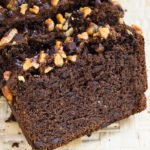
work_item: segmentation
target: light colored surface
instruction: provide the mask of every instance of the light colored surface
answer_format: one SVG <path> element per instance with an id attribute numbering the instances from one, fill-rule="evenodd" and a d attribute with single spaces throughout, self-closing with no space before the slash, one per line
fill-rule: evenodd
<path id="1" fill-rule="evenodd" d="M 140 114 L 138 114 L 127 119 L 114 124 L 107 128 L 98 132 L 92 134 L 91 138 L 83 137 L 77 140 L 62 148 L 56 150 L 150 150 L 150 89 L 146 93 L 148 101 L 148 109 Z M 150 0 L 119 0 L 123 3 L 124 7 L 128 9 L 125 19 L 126 19 L 126 23 L 130 24 L 134 23 L 139 25 L 143 28 L 146 41 L 146 52 L 148 79 L 150 86 L 150 14 Z M 30 146 L 27 143 L 23 135 L 17 133 L 21 133 L 17 123 L 5 123 L 5 121 L 8 117 L 10 113 L 10 109 L 5 102 L 5 100 L 1 98 L 0 101 L 0 150 L 31 150 Z M 13 147 L 12 149 L 11 145 L 15 142 L 19 142 L 19 148 Z"/>

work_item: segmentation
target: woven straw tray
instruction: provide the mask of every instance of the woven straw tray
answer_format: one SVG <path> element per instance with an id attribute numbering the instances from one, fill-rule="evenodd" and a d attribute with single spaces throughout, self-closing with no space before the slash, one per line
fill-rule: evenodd
<path id="1" fill-rule="evenodd" d="M 148 106 L 147 110 L 139 114 L 132 116 L 129 118 L 119 122 L 115 123 L 108 127 L 104 129 L 97 132 L 93 133 L 91 137 L 83 137 L 74 141 L 68 145 L 67 145 L 56 150 L 150 150 L 150 88 L 146 93 L 147 100 Z M 130 25 L 134 23 L 141 26 L 144 31 L 144 35 L 146 40 L 146 59 L 147 67 L 148 81 L 148 85 L 150 85 L 150 0 L 120 0 L 124 7 L 124 8 L 128 10 L 125 17 L 126 23 Z M 11 112 L 3 97 L 0 97 L 0 150 L 31 150 L 31 147 L 29 146 L 16 122 L 6 123 L 5 121 L 9 117 Z"/>

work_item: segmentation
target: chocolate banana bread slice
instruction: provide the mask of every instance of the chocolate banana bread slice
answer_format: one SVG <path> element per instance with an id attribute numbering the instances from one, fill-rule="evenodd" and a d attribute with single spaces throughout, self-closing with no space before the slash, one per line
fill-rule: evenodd
<path id="1" fill-rule="evenodd" d="M 146 108 L 146 102 L 144 93 L 147 88 L 146 79 L 144 48 L 144 38 L 139 34 L 139 30 L 136 31 L 132 28 L 125 25 L 118 25 L 114 27 L 105 26 L 99 28 L 99 32 L 92 36 L 88 36 L 88 39 L 86 33 L 77 34 L 77 38 L 71 38 L 59 39 L 54 40 L 55 45 L 44 45 L 40 47 L 35 47 L 33 43 L 20 47 L 17 46 L 13 48 L 16 54 L 7 64 L 3 69 L 5 82 L 3 82 L 2 90 L 4 95 L 7 99 L 14 114 L 28 141 L 35 150 L 42 150 L 46 149 L 50 150 L 63 145 L 77 138 L 97 130 L 105 127 L 114 122 L 139 112 Z M 71 46 L 71 50 L 67 48 Z"/>
<path id="2" fill-rule="evenodd" d="M 140 28 L 134 25 L 131 28 L 123 23 L 122 16 L 112 17 L 116 12 L 117 5 L 113 5 L 107 1 L 91 1 L 85 0 L 83 4 L 79 3 L 71 8 L 69 3 L 66 13 L 58 9 L 55 14 L 56 15 L 45 18 L 38 23 L 35 21 L 27 23 L 26 27 L 24 23 L 9 27 L 8 33 L 1 35 L 0 46 L 0 87 L 10 106 L 14 115 L 27 139 L 32 148 L 36 150 L 51 150 L 68 143 L 73 140 L 84 135 L 88 135 L 97 130 L 105 127 L 116 121 L 123 119 L 129 116 L 142 111 L 146 108 L 146 101 L 144 93 L 147 89 L 146 70 L 145 64 L 144 41 Z M 101 2 L 95 7 L 92 3 Z"/>

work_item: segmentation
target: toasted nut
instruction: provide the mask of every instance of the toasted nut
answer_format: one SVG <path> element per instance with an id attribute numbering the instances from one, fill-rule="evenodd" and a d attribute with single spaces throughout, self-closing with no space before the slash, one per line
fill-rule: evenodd
<path id="1" fill-rule="evenodd" d="M 48 29 L 49 32 L 53 31 L 55 27 L 55 25 L 54 21 L 50 18 L 49 17 L 46 21 L 45 19 L 45 24 L 47 25 Z"/>
<path id="2" fill-rule="evenodd" d="M 55 48 L 57 51 L 60 50 L 64 49 L 63 48 L 62 42 L 60 41 L 56 41 Z"/>
<path id="3" fill-rule="evenodd" d="M 119 24 L 124 24 L 124 22 L 123 18 L 119 18 Z"/>
<path id="4" fill-rule="evenodd" d="M 79 9 L 81 10 L 80 11 L 84 14 L 84 18 L 85 18 L 89 15 L 90 15 L 92 11 L 91 8 L 87 7 L 83 7 Z"/>
<path id="5" fill-rule="evenodd" d="M 31 7 L 29 10 L 31 13 L 38 14 L 40 10 L 41 9 L 37 6 L 35 4 L 32 9 Z"/>
<path id="6" fill-rule="evenodd" d="M 72 15 L 72 13 L 67 13 L 66 11 L 65 16 L 65 18 L 70 18 Z"/>
<path id="7" fill-rule="evenodd" d="M 64 24 L 66 20 L 63 16 L 63 15 L 59 13 L 59 14 L 56 15 L 57 21 L 62 24 Z"/>
<path id="8" fill-rule="evenodd" d="M 67 30 L 69 26 L 69 22 L 67 21 L 66 21 L 63 27 L 63 30 Z"/>
<path id="9" fill-rule="evenodd" d="M 9 0 L 9 2 L 7 6 L 7 8 L 11 10 L 15 10 L 16 9 L 17 1 L 18 0 Z"/>
<path id="10" fill-rule="evenodd" d="M 13 96 L 9 88 L 7 87 L 9 86 L 6 86 L 2 87 L 2 92 L 4 96 L 8 101 L 10 103 L 12 103 L 13 99 Z"/>
<path id="11" fill-rule="evenodd" d="M 25 15 L 26 12 L 28 8 L 28 4 L 22 4 L 20 7 L 20 13 L 24 15 Z"/>
<path id="12" fill-rule="evenodd" d="M 18 30 L 14 28 L 14 29 L 11 30 L 8 35 L 4 36 L 0 41 L 0 46 L 2 46 L 11 42 L 18 32 Z"/>
<path id="13" fill-rule="evenodd" d="M 96 31 L 97 33 L 98 27 L 96 24 L 92 23 L 90 23 L 89 28 L 88 26 L 87 31 L 88 35 L 93 35 Z"/>
<path id="14" fill-rule="evenodd" d="M 0 4 L 0 9 L 3 8 Z"/>
<path id="15" fill-rule="evenodd" d="M 133 34 L 130 30 L 126 30 L 129 35 L 133 35 Z"/>
<path id="16" fill-rule="evenodd" d="M 53 70 L 53 69 L 54 68 L 49 66 L 45 68 L 44 71 L 45 74 L 48 73 Z"/>
<path id="17" fill-rule="evenodd" d="M 142 29 L 137 25 L 133 24 L 132 26 L 133 30 L 134 28 L 137 33 L 142 35 L 143 33 Z"/>
<path id="18" fill-rule="evenodd" d="M 56 24 L 56 29 L 63 30 L 63 24 Z"/>
<path id="19" fill-rule="evenodd" d="M 9 80 L 12 73 L 10 72 L 12 71 L 5 71 L 3 74 L 4 79 L 7 81 Z"/>
<path id="20" fill-rule="evenodd" d="M 45 51 L 41 51 L 40 54 L 39 59 L 39 63 L 41 63 L 41 64 L 46 62 L 46 57 L 49 56 L 45 53 L 43 52 Z"/>
<path id="21" fill-rule="evenodd" d="M 51 0 L 51 5 L 53 6 L 57 6 L 60 0 Z"/>
<path id="22" fill-rule="evenodd" d="M 89 39 L 88 33 L 86 32 L 82 32 L 84 33 L 78 34 L 78 38 L 80 39 L 87 40 Z"/>
<path id="23" fill-rule="evenodd" d="M 67 37 L 64 42 L 65 43 L 73 42 L 73 37 Z"/>
<path id="24" fill-rule="evenodd" d="M 54 56 L 54 62 L 57 67 L 62 67 L 64 63 L 64 61 L 62 57 L 59 53 L 56 53 Z"/>
<path id="25" fill-rule="evenodd" d="M 99 30 L 99 32 L 102 38 L 107 39 L 109 35 L 110 31 L 108 27 L 100 27 Z"/>
<path id="26" fill-rule="evenodd" d="M 69 56 L 67 57 L 69 61 L 74 62 L 76 62 L 77 58 L 77 55 L 72 55 L 74 56 Z"/>
<path id="27" fill-rule="evenodd" d="M 26 71 L 30 69 L 31 67 L 32 69 L 33 64 L 32 66 L 32 62 L 31 59 L 27 58 L 26 59 L 23 65 L 23 70 Z"/>
<path id="28" fill-rule="evenodd" d="M 18 80 L 24 82 L 25 82 L 25 80 L 24 76 L 18 76 Z"/>
<path id="29" fill-rule="evenodd" d="M 58 52 L 61 56 L 63 58 L 67 58 L 67 57 L 66 53 L 62 50 L 59 50 Z"/>
<path id="30" fill-rule="evenodd" d="M 74 31 L 74 29 L 72 27 L 68 29 L 65 33 L 66 36 L 68 37 L 72 35 Z"/>
<path id="31" fill-rule="evenodd" d="M 35 69 L 38 69 L 40 66 L 40 64 L 34 61 L 33 60 L 32 65 Z"/>

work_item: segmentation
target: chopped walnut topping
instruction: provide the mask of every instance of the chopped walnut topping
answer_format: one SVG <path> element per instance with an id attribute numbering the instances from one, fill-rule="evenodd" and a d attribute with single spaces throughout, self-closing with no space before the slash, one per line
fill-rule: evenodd
<path id="1" fill-rule="evenodd" d="M 12 73 L 10 72 L 12 71 L 5 71 L 3 74 L 4 79 L 7 81 L 9 80 Z"/>
<path id="2" fill-rule="evenodd" d="M 69 22 L 67 21 L 66 21 L 63 27 L 63 30 L 67 30 L 69 26 Z"/>
<path id="3" fill-rule="evenodd" d="M 6 86 L 2 87 L 2 92 L 4 96 L 8 101 L 10 104 L 11 104 L 13 100 L 13 96 L 9 88 L 7 87 L 9 86 Z"/>
<path id="4" fill-rule="evenodd" d="M 92 11 L 91 8 L 87 7 L 83 7 L 79 9 L 81 10 L 80 11 L 84 14 L 84 18 L 85 18 L 89 15 L 90 15 Z"/>
<path id="5" fill-rule="evenodd" d="M 45 19 L 45 24 L 47 25 L 48 29 L 49 32 L 53 31 L 55 27 L 55 25 L 54 21 L 50 18 L 49 17 L 46 21 Z"/>
<path id="6" fill-rule="evenodd" d="M 18 30 L 14 28 L 14 29 L 11 30 L 8 35 L 4 36 L 0 41 L 0 46 L 2 46 L 11 42 L 18 32 Z"/>
<path id="7" fill-rule="evenodd" d="M 64 24 L 66 20 L 63 16 L 63 15 L 59 13 L 59 14 L 56 15 L 57 21 L 62 24 Z"/>
<path id="8" fill-rule="evenodd" d="M 40 64 L 34 61 L 33 60 L 32 65 L 35 69 L 38 69 L 40 66 Z"/>
<path id="9" fill-rule="evenodd" d="M 126 30 L 129 35 L 133 35 L 133 34 L 130 30 Z"/>
<path id="10" fill-rule="evenodd" d="M 67 58 L 67 57 L 66 53 L 62 50 L 59 50 L 58 52 L 61 56 L 63 58 Z"/>
<path id="11" fill-rule="evenodd" d="M 39 63 L 41 63 L 41 64 L 46 62 L 46 59 L 48 55 L 45 53 L 43 52 L 45 51 L 41 51 L 40 54 L 39 59 Z"/>
<path id="12" fill-rule="evenodd" d="M 78 38 L 80 39 L 87 40 L 89 39 L 88 33 L 86 32 L 82 32 L 84 33 L 78 34 Z"/>
<path id="13" fill-rule="evenodd" d="M 134 28 L 137 33 L 142 35 L 143 33 L 142 29 L 137 25 L 133 24 L 132 26 L 133 30 Z"/>
<path id="14" fill-rule="evenodd" d="M 67 13 L 66 11 L 65 16 L 65 18 L 70 18 L 72 15 L 72 13 Z"/>
<path id="15" fill-rule="evenodd" d="M 27 57 L 23 65 L 23 70 L 26 71 L 33 67 L 32 60 L 28 58 Z"/>
<path id="16" fill-rule="evenodd" d="M 3 8 L 0 4 L 0 9 Z"/>
<path id="17" fill-rule="evenodd" d="M 62 42 L 60 41 L 56 41 L 55 48 L 57 51 L 62 49 L 63 47 L 62 46 Z"/>
<path id="18" fill-rule="evenodd" d="M 63 30 L 63 24 L 56 24 L 56 29 Z"/>
<path id="19" fill-rule="evenodd" d="M 67 57 L 69 61 L 74 62 L 76 62 L 77 58 L 77 55 L 72 55 L 74 56 L 69 56 Z"/>
<path id="20" fill-rule="evenodd" d="M 31 13 L 38 14 L 40 10 L 41 9 L 37 6 L 35 4 L 32 9 L 31 7 L 29 10 Z"/>
<path id="21" fill-rule="evenodd" d="M 90 23 L 89 28 L 88 26 L 87 31 L 88 35 L 93 35 L 96 31 L 97 33 L 98 27 L 95 23 L 94 23 Z"/>
<path id="22" fill-rule="evenodd" d="M 48 66 L 48 68 L 47 66 L 44 70 L 45 75 L 46 74 L 53 70 L 53 67 Z"/>
<path id="23" fill-rule="evenodd" d="M 22 4 L 20 7 L 20 13 L 24 15 L 25 15 L 26 12 L 28 8 L 28 4 Z"/>
<path id="24" fill-rule="evenodd" d="M 105 39 L 107 39 L 109 35 L 110 31 L 111 30 L 107 27 L 100 27 L 99 30 L 100 36 Z"/>
<path id="25" fill-rule="evenodd" d="M 25 82 L 25 80 L 24 76 L 18 76 L 18 80 L 24 82 Z"/>
<path id="26" fill-rule="evenodd" d="M 57 6 L 60 0 L 51 0 L 51 5 L 53 6 Z"/>
<path id="27" fill-rule="evenodd" d="M 124 24 L 124 22 L 123 18 L 119 18 L 119 24 Z"/>
<path id="28" fill-rule="evenodd" d="M 73 37 L 67 37 L 64 42 L 65 43 L 73 42 Z"/>
<path id="29" fill-rule="evenodd" d="M 72 27 L 68 29 L 65 33 L 66 36 L 68 37 L 72 35 L 74 31 L 74 29 Z"/>
<path id="30" fill-rule="evenodd" d="M 54 56 L 54 62 L 57 67 L 62 67 L 64 63 L 64 61 L 62 57 L 59 53 L 56 53 Z"/>
<path id="31" fill-rule="evenodd" d="M 18 0 L 9 0 L 9 2 L 7 6 L 7 8 L 11 10 L 15 10 L 16 9 L 17 1 Z"/>

